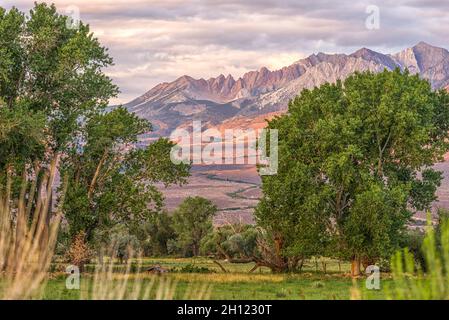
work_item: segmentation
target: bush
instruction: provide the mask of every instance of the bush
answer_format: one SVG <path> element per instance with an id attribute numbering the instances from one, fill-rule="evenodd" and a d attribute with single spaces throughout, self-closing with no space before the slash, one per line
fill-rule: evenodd
<path id="1" fill-rule="evenodd" d="M 408 251 L 413 255 L 413 259 L 416 267 L 422 269 L 420 270 L 426 271 L 425 257 L 422 251 L 422 246 L 425 236 L 424 232 L 417 229 L 415 230 L 409 230 L 402 240 L 401 245 L 402 248 L 408 248 Z"/>
<path id="2" fill-rule="evenodd" d="M 177 253 L 177 247 L 175 251 L 171 242 L 176 240 L 176 235 L 173 228 L 173 220 L 171 216 L 169 216 L 167 212 L 162 212 L 157 214 L 147 223 L 138 230 L 138 239 L 140 240 L 143 251 L 146 256 L 164 256 L 168 254 L 172 254 Z"/>
<path id="3" fill-rule="evenodd" d="M 193 264 L 188 264 L 184 266 L 178 269 L 178 268 L 173 269 L 172 272 L 187 273 L 214 273 L 215 271 L 210 269 L 206 267 L 200 267 Z"/>
<path id="4" fill-rule="evenodd" d="M 69 262 L 73 265 L 77 266 L 81 272 L 84 271 L 85 264 L 89 262 L 93 255 L 92 251 L 89 247 L 86 241 L 86 234 L 84 231 L 80 231 L 75 237 L 73 241 L 67 254 L 67 258 Z"/>
<path id="5" fill-rule="evenodd" d="M 129 234 L 127 230 L 119 229 L 114 232 L 111 237 L 111 242 L 113 245 L 114 250 L 113 254 L 119 259 L 120 263 L 127 263 L 127 261 L 130 257 L 130 254 L 136 254 L 140 249 L 140 243 L 135 235 Z"/>
<path id="6" fill-rule="evenodd" d="M 228 225 L 216 229 L 207 236 L 203 241 L 201 247 L 201 252 L 205 255 L 211 255 L 220 258 L 235 258 L 235 259 L 251 257 L 257 254 L 257 241 L 258 233 L 256 227 L 249 225 Z"/>
<path id="7" fill-rule="evenodd" d="M 423 257 L 423 264 L 424 268 L 418 268 L 415 262 L 415 257 L 408 248 L 396 252 L 391 261 L 392 277 L 392 281 L 385 284 L 385 290 L 388 299 L 399 300 L 437 300 L 449 298 L 449 220 L 444 220 L 440 221 L 441 224 L 436 228 L 432 228 L 429 217 L 427 231 L 422 241 L 421 250 Z M 353 292 L 353 298 L 361 297 L 365 299 L 375 298 L 370 293 L 359 289 L 355 288 Z M 424 273 L 423 269 L 427 270 Z"/>

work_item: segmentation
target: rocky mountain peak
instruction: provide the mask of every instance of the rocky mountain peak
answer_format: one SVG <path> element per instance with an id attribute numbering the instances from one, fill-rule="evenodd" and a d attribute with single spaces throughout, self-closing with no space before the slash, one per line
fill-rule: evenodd
<path id="1" fill-rule="evenodd" d="M 449 54 L 447 50 L 443 48 L 439 48 L 428 44 L 424 42 L 420 42 L 412 48 L 413 51 L 420 70 L 427 70 L 439 64 L 444 63 L 445 60 L 448 60 Z"/>
<path id="2" fill-rule="evenodd" d="M 351 54 L 329 54 L 321 52 L 313 54 L 279 70 L 270 71 L 267 67 L 262 67 L 255 71 L 250 71 L 236 79 L 231 74 L 226 75 L 221 74 L 214 78 L 204 79 L 195 79 L 187 75 L 182 76 L 172 82 L 159 84 L 140 97 L 125 105 L 129 109 L 157 124 L 164 128 L 163 135 L 172 130 L 177 126 L 196 117 L 215 123 L 219 123 L 225 120 L 229 122 L 233 117 L 256 117 L 275 112 L 282 112 L 287 109 L 288 101 L 305 88 L 312 88 L 327 82 L 333 82 L 344 79 L 355 71 L 365 71 L 380 72 L 385 69 L 406 68 L 411 72 L 429 80 L 434 88 L 445 88 L 449 90 L 449 52 L 445 49 L 436 47 L 421 41 L 416 45 L 395 54 L 383 54 L 367 48 L 362 48 Z"/>
<path id="3" fill-rule="evenodd" d="M 434 87 L 441 87 L 446 77 L 445 73 L 449 70 L 449 52 L 445 49 L 434 46 L 422 41 L 415 45 L 391 56 L 402 69 L 408 68 L 411 73 L 419 73 L 424 77 L 430 79 Z"/>

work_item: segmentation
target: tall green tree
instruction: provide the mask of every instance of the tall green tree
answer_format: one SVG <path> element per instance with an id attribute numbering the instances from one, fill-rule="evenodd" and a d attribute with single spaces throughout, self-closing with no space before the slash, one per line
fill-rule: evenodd
<path id="1" fill-rule="evenodd" d="M 143 244 L 145 256 L 165 256 L 171 253 L 171 246 L 176 240 L 176 234 L 173 228 L 173 220 L 171 215 L 167 211 L 163 211 L 158 214 L 154 215 L 151 221 L 141 226 L 138 230 L 138 238 Z"/>
<path id="2" fill-rule="evenodd" d="M 8 11 L 0 7 L 0 179 L 40 176 L 41 168 L 47 168 L 52 159 L 59 159 L 58 171 L 68 185 L 64 207 L 64 213 L 71 238 L 82 232 L 91 241 L 96 231 L 113 226 L 120 223 L 129 227 L 148 220 L 150 215 L 162 207 L 163 197 L 155 185 L 158 181 L 166 185 L 173 183 L 183 183 L 188 175 L 189 165 L 174 165 L 170 160 L 170 151 L 174 144 L 165 139 L 161 139 L 142 149 L 134 147 L 139 135 L 151 130 L 150 124 L 120 107 L 112 109 L 108 108 L 109 100 L 117 95 L 118 89 L 103 71 L 114 63 L 107 50 L 91 32 L 89 26 L 81 22 L 74 27 L 69 17 L 57 13 L 55 5 L 36 4 L 27 16 L 15 8 Z M 27 189 L 28 197 L 37 197 Z M 24 167 L 28 172 L 25 176 Z"/>
<path id="3" fill-rule="evenodd" d="M 102 71 L 113 63 L 106 50 L 92 34 L 88 25 L 81 23 L 76 27 L 72 27 L 67 16 L 58 14 L 54 5 L 49 6 L 43 3 L 36 4 L 27 16 L 15 8 L 8 11 L 0 7 L 0 98 L 2 105 L 3 112 L 10 112 L 10 118 L 28 117 L 34 129 L 40 126 L 42 135 L 38 140 L 45 151 L 37 152 L 35 147 L 22 149 L 21 159 L 31 161 L 38 156 L 43 160 L 57 153 L 65 152 L 77 138 L 80 129 L 79 122 L 106 108 L 110 98 L 116 96 L 118 89 Z M 17 124 L 9 134 L 13 137 L 17 135 L 16 131 L 25 130 Z M 14 166 L 14 159 L 1 157 L 0 163 L 7 162 Z M 35 130 L 30 130 L 30 137 L 35 137 Z M 47 122 L 43 125 L 41 120 L 43 116 Z M 32 139 L 28 142 L 33 142 L 37 139 Z"/>
<path id="4" fill-rule="evenodd" d="M 94 116 L 85 124 L 86 128 L 83 138 L 80 142 L 72 147 L 62 167 L 62 174 L 69 177 L 69 186 L 64 205 L 66 217 L 69 223 L 69 229 L 72 237 L 81 231 L 85 232 L 88 240 L 93 240 L 94 232 L 110 228 L 119 223 L 125 225 L 131 230 L 135 230 L 139 225 L 152 220 L 152 216 L 162 210 L 163 204 L 163 195 L 154 184 L 159 181 L 167 185 L 174 183 L 184 183 L 186 178 L 189 174 L 189 166 L 184 164 L 175 165 L 170 160 L 170 151 L 174 144 L 166 139 L 160 139 L 143 149 L 138 149 L 134 147 L 139 135 L 150 130 L 150 126 L 148 122 L 122 108 L 117 108 L 109 112 Z"/>
<path id="5" fill-rule="evenodd" d="M 213 228 L 212 223 L 212 219 L 218 209 L 210 200 L 198 196 L 196 197 L 187 197 L 179 206 L 173 215 L 173 227 L 178 237 L 179 246 L 187 253 L 191 252 L 195 256 L 199 256 L 201 242 L 206 235 L 211 232 Z"/>
<path id="6" fill-rule="evenodd" d="M 278 233 L 283 242 L 282 251 L 284 255 L 321 252 L 316 246 L 327 243 L 327 251 L 353 262 L 353 274 L 359 274 L 361 262 L 371 263 L 379 259 L 388 257 L 398 245 L 406 224 L 415 211 L 428 208 L 435 197 L 435 192 L 441 181 L 441 173 L 434 170 L 431 165 L 441 160 L 448 149 L 449 109 L 449 97 L 445 91 L 432 91 L 430 84 L 416 75 L 397 70 L 378 73 L 357 73 L 342 82 L 327 84 L 312 90 L 305 90 L 289 104 L 289 114 L 270 121 L 269 128 L 279 129 L 279 175 L 263 177 L 263 198 L 256 212 L 259 223 L 264 227 Z"/>
<path id="7" fill-rule="evenodd" d="M 34 6 L 27 15 L 14 8 L 8 11 L 0 7 L 0 180 L 13 181 L 13 192 L 19 192 L 21 180 L 28 177 L 44 177 L 52 161 L 64 156 L 71 147 L 79 138 L 79 132 L 83 129 L 80 123 L 87 120 L 93 115 L 105 109 L 110 98 L 117 94 L 118 89 L 104 73 L 103 69 L 111 65 L 112 61 L 107 52 L 89 30 L 89 26 L 81 23 L 76 27 L 72 27 L 68 17 L 58 14 L 55 6 L 41 3 Z M 32 186 L 27 192 L 30 199 L 38 197 Z"/>

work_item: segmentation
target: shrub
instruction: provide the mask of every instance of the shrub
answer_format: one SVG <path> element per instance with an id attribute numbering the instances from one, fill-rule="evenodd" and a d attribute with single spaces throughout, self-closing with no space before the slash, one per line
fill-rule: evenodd
<path id="1" fill-rule="evenodd" d="M 89 247 L 86 241 L 86 234 L 84 231 L 80 231 L 75 237 L 73 241 L 67 254 L 67 258 L 70 263 L 78 267 L 82 273 L 84 270 L 85 264 L 89 262 L 93 255 L 93 253 Z"/>
<path id="2" fill-rule="evenodd" d="M 115 249 L 114 255 L 119 259 L 120 263 L 126 263 L 130 257 L 130 252 L 135 252 L 139 250 L 139 242 L 135 235 L 125 234 L 119 233 L 112 236 Z"/>
<path id="3" fill-rule="evenodd" d="M 206 267 L 203 267 L 197 266 L 193 264 L 188 264 L 178 269 L 176 268 L 171 271 L 185 273 L 214 273 L 215 271 L 210 269 Z"/>
<path id="4" fill-rule="evenodd" d="M 425 236 L 425 232 L 417 229 L 415 230 L 409 230 L 402 240 L 401 247 L 404 248 L 408 248 L 409 252 L 413 255 L 413 259 L 416 267 L 426 271 L 426 266 L 425 259 L 424 255 L 422 251 L 422 247 Z"/>
<path id="5" fill-rule="evenodd" d="M 255 226 L 248 225 L 240 225 L 238 224 L 234 225 L 228 225 L 218 228 L 206 236 L 201 245 L 201 252 L 206 255 L 211 255 L 220 258 L 226 258 L 239 259 L 252 257 L 257 254 L 257 242 L 258 232 Z"/>

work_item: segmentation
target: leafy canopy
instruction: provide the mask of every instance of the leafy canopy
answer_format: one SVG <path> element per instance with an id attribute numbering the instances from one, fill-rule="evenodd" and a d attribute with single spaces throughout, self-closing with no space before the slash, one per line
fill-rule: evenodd
<path id="1" fill-rule="evenodd" d="M 103 71 L 114 63 L 106 48 L 101 45 L 91 32 L 89 26 L 81 22 L 76 26 L 70 23 L 70 18 L 58 13 L 55 6 L 42 3 L 35 5 L 27 16 L 15 8 L 8 11 L 0 7 L 0 179 L 4 179 L 4 172 L 19 181 L 21 176 L 43 176 L 41 168 L 46 168 L 51 159 L 60 159 L 58 170 L 61 177 L 68 185 L 64 203 L 64 215 L 67 222 L 66 229 L 71 239 L 81 232 L 90 242 L 97 233 L 121 223 L 131 230 L 137 225 L 150 220 L 152 214 L 160 211 L 163 204 L 163 196 L 154 184 L 159 182 L 164 184 L 183 183 L 188 175 L 189 165 L 174 165 L 170 160 L 170 153 L 173 143 L 165 139 L 158 140 L 144 148 L 139 149 L 134 146 L 140 135 L 151 130 L 151 124 L 120 107 L 108 108 L 109 100 L 117 95 L 118 89 Z M 27 196 L 36 207 L 36 193 L 26 190 Z M 23 175 L 24 167 L 29 172 Z"/>
<path id="2" fill-rule="evenodd" d="M 218 210 L 216 206 L 210 200 L 198 196 L 194 197 L 187 197 L 179 206 L 173 215 L 173 227 L 178 237 L 179 245 L 185 250 L 190 252 L 195 256 L 199 255 L 200 245 L 203 238 L 211 232 L 213 227 L 212 224 L 212 219 Z"/>
<path id="3" fill-rule="evenodd" d="M 301 256 L 326 252 L 336 256 L 360 260 L 375 260 L 390 254 L 397 246 L 405 226 L 414 212 L 428 208 L 435 197 L 435 192 L 441 181 L 441 173 L 434 170 L 431 165 L 443 158 L 444 153 L 448 151 L 449 107 L 449 97 L 445 91 L 432 91 L 430 84 L 417 76 L 399 70 L 377 74 L 368 72 L 355 74 L 346 79 L 344 83 L 326 84 L 312 90 L 303 90 L 300 95 L 290 102 L 288 114 L 269 121 L 269 128 L 279 129 L 279 168 L 277 176 L 263 176 L 263 197 L 256 211 L 258 223 L 283 239 L 283 254 Z"/>

